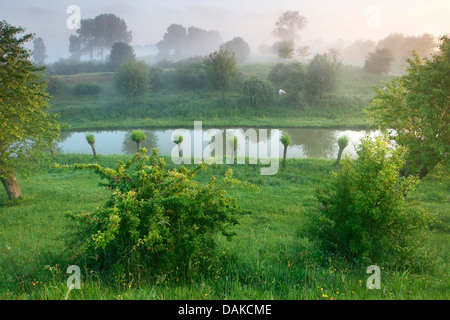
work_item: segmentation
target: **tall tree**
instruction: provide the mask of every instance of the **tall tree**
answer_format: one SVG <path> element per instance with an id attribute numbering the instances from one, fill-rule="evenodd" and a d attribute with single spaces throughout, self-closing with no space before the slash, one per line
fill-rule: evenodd
<path id="1" fill-rule="evenodd" d="M 223 44 L 220 48 L 224 50 L 227 50 L 235 54 L 237 63 L 242 63 L 246 61 L 250 53 L 250 49 L 249 45 L 243 38 L 239 37 L 234 37 L 233 39 Z"/>
<path id="2" fill-rule="evenodd" d="M 33 52 L 33 58 L 36 63 L 37 64 L 42 66 L 45 65 L 45 60 L 47 57 L 46 52 L 46 48 L 43 39 L 39 37 L 34 39 L 33 42 L 34 47 Z"/>
<path id="3" fill-rule="evenodd" d="M 194 27 L 189 27 L 187 37 L 187 47 L 191 55 L 207 55 L 215 51 L 219 50 L 222 40 L 219 32 L 215 30 L 206 30 Z"/>
<path id="4" fill-rule="evenodd" d="M 321 99 L 324 93 L 333 91 L 337 83 L 337 78 L 341 63 L 338 59 L 338 54 L 336 50 L 331 50 L 327 53 L 321 54 L 316 54 L 307 67 L 306 82 L 308 94 L 315 99 Z"/>
<path id="5" fill-rule="evenodd" d="M 45 67 L 38 66 L 31 62 L 31 53 L 23 46 L 34 38 L 32 34 L 27 34 L 20 36 L 24 32 L 24 28 L 11 26 L 5 21 L 0 21 L 0 137 L 0 180 L 4 186 L 10 199 L 15 199 L 21 197 L 22 193 L 16 177 L 16 171 L 24 175 L 31 173 L 33 165 L 42 159 L 43 151 L 49 149 L 53 141 L 59 137 L 60 131 L 60 126 L 55 117 L 45 111 L 49 108 L 48 102 L 50 97 L 46 90 L 46 82 L 41 78 Z"/>
<path id="6" fill-rule="evenodd" d="M 408 66 L 404 75 L 394 78 L 391 82 L 387 83 L 384 89 L 377 89 L 376 94 L 368 112 L 380 127 L 386 129 L 394 129 L 396 133 L 394 137 L 397 143 L 408 148 L 408 152 L 406 157 L 407 165 L 402 172 L 405 176 L 418 173 L 420 178 L 425 177 L 438 163 L 443 163 L 445 168 L 449 168 L 448 154 L 450 153 L 449 117 L 450 105 L 450 86 L 448 81 L 450 72 L 450 40 L 447 35 L 440 38 L 440 54 L 436 54 L 429 58 L 421 58 L 416 51 L 411 59 L 407 59 Z"/>
<path id="7" fill-rule="evenodd" d="M 385 48 L 381 49 L 378 49 L 374 52 L 370 52 L 367 57 L 364 65 L 364 69 L 372 73 L 377 74 L 381 74 L 388 73 L 391 67 L 391 64 L 393 60 L 393 57 L 389 50 Z"/>
<path id="8" fill-rule="evenodd" d="M 135 103 L 137 101 L 137 97 L 144 94 L 149 88 L 149 70 L 148 66 L 145 62 L 141 61 L 130 61 L 122 64 L 119 69 L 115 72 L 114 79 L 116 88 L 124 94 L 132 98 Z"/>
<path id="9" fill-rule="evenodd" d="M 158 43 L 157 46 L 160 54 L 165 56 L 169 55 L 173 51 L 176 56 L 181 56 L 186 50 L 187 32 L 186 28 L 181 25 L 177 24 L 173 24 L 168 27 L 166 32 L 163 37 L 163 40 Z"/>
<path id="10" fill-rule="evenodd" d="M 276 37 L 283 41 L 295 41 L 298 37 L 298 31 L 300 31 L 307 25 L 307 21 L 306 17 L 300 15 L 298 11 L 290 11 L 288 10 L 281 15 L 276 22 L 275 26 L 276 26 L 272 33 Z"/>
<path id="11" fill-rule="evenodd" d="M 69 49 L 73 55 L 80 55 L 89 54 L 91 60 L 93 60 L 95 51 L 97 50 L 103 62 L 104 58 L 104 54 L 105 50 L 109 50 L 115 42 L 131 43 L 132 37 L 131 31 L 128 31 L 127 26 L 124 20 L 112 14 L 102 14 L 94 18 L 84 19 L 80 20 L 80 29 L 76 30 L 77 36 L 72 35 L 69 39 L 70 41 L 70 45 Z"/>

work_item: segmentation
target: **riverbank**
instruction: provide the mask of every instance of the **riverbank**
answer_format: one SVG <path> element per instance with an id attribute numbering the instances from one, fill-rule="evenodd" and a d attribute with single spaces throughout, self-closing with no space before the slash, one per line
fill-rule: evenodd
<path id="1" fill-rule="evenodd" d="M 173 274 L 163 274 L 156 278 L 142 279 L 132 274 L 111 276 L 81 265 L 81 290 L 67 291 L 67 267 L 73 263 L 73 254 L 76 244 L 70 243 L 74 222 L 64 216 L 64 212 L 91 212 L 109 198 L 108 192 L 98 186 L 99 178 L 91 172 L 48 168 L 25 180 L 19 178 L 25 197 L 21 201 L 10 203 L 4 191 L 0 193 L 0 299 L 103 299 L 107 300 L 138 299 L 154 300 L 201 299 L 244 299 L 349 300 L 370 299 L 397 300 L 446 299 L 450 296 L 448 270 L 450 240 L 448 227 L 450 220 L 448 205 L 450 191 L 448 181 L 439 172 L 433 173 L 421 182 L 409 201 L 421 200 L 423 209 L 440 217 L 440 221 L 429 231 L 428 246 L 437 248 L 436 270 L 419 272 L 393 270 L 381 265 L 381 290 L 369 290 L 366 286 L 367 277 L 366 266 L 351 266 L 338 260 L 321 258 L 312 244 L 298 237 L 297 233 L 314 199 L 313 190 L 327 180 L 330 172 L 336 168 L 333 160 L 291 159 L 275 176 L 261 176 L 257 165 L 211 165 L 197 176 L 198 183 L 207 183 L 212 176 L 222 178 L 227 169 L 232 168 L 237 178 L 258 185 L 260 192 L 253 192 L 240 187 L 228 191 L 230 195 L 236 197 L 241 205 L 253 211 L 252 215 L 242 216 L 233 230 L 237 234 L 230 243 L 223 237 L 217 237 L 220 262 L 210 273 L 183 279 Z M 132 156 L 100 156 L 96 159 L 88 155 L 68 155 L 56 154 L 56 162 L 61 164 L 96 163 L 113 168 L 119 160 L 125 161 Z M 167 157 L 168 167 L 175 166 Z"/>

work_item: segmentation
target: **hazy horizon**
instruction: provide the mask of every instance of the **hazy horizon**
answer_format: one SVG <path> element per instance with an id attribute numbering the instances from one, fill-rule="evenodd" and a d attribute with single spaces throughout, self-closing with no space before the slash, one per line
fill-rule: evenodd
<path id="1" fill-rule="evenodd" d="M 24 27 L 27 33 L 33 33 L 44 39 L 48 55 L 47 62 L 51 63 L 61 58 L 69 58 L 69 35 L 75 34 L 75 30 L 69 30 L 65 24 L 69 16 L 66 9 L 73 4 L 80 6 L 82 19 L 91 18 L 103 13 L 112 13 L 124 19 L 133 35 L 132 46 L 143 46 L 155 44 L 162 39 L 167 28 L 172 22 L 187 27 L 193 26 L 208 30 L 216 30 L 222 35 L 222 43 L 239 36 L 248 42 L 253 50 L 262 44 L 271 45 L 277 40 L 271 33 L 279 16 L 286 10 L 297 11 L 308 19 L 308 24 L 300 33 L 299 45 L 311 43 L 320 40 L 330 43 L 334 41 L 349 42 L 361 39 L 377 41 L 395 32 L 415 36 L 430 33 L 436 37 L 448 33 L 450 29 L 448 14 L 450 10 L 450 2 L 442 0 L 421 1 L 353 0 L 338 1 L 326 0 L 319 1 L 305 0 L 297 1 L 287 0 L 275 1 L 271 0 L 243 1 L 194 0 L 190 1 L 161 0 L 149 1 L 110 1 L 104 0 L 92 1 L 80 0 L 76 1 L 54 0 L 39 2 L 28 0 L 20 0 L 9 3 L 0 3 L 1 20 L 5 20 L 12 25 Z"/>

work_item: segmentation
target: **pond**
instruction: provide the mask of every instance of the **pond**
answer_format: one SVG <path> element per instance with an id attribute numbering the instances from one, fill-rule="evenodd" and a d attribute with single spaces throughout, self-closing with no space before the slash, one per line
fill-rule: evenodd
<path id="1" fill-rule="evenodd" d="M 279 143 L 279 136 L 285 132 L 290 134 L 292 143 L 287 152 L 287 158 L 322 158 L 329 159 L 336 158 L 339 148 L 336 141 L 340 137 L 345 136 L 349 137 L 349 144 L 344 153 L 352 156 L 356 155 L 355 146 L 360 139 L 368 134 L 373 136 L 374 132 L 365 131 L 305 128 L 270 129 L 265 129 L 254 129 L 256 136 L 244 137 L 242 132 L 249 133 L 248 129 L 216 129 L 212 132 L 205 129 L 196 132 L 201 134 L 201 147 L 204 151 L 211 142 L 211 136 L 223 138 L 223 144 L 225 149 L 227 133 L 232 131 L 239 139 L 238 151 L 242 148 L 245 140 L 245 155 L 249 157 L 249 151 L 252 147 L 261 152 L 262 148 L 267 148 L 268 155 L 272 155 L 271 146 L 277 146 L 279 157 L 282 158 L 284 146 L 280 143 L 271 145 L 275 136 Z M 125 154 L 134 154 L 137 148 L 136 143 L 130 140 L 131 130 L 103 130 L 101 131 L 65 131 L 61 133 L 61 142 L 54 146 L 56 151 L 62 153 L 68 153 L 91 154 L 92 150 L 85 137 L 89 133 L 94 133 L 96 153 L 102 155 Z M 142 142 L 142 146 L 149 150 L 157 148 L 160 155 L 169 156 L 178 149 L 172 139 L 178 131 L 184 136 L 183 149 L 185 150 L 190 147 L 192 156 L 195 148 L 199 148 L 194 136 L 195 129 L 185 129 L 181 131 L 177 129 L 142 129 L 148 138 Z"/>

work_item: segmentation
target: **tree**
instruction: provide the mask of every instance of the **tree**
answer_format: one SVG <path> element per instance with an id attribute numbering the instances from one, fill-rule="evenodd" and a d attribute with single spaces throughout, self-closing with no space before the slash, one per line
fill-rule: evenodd
<path id="1" fill-rule="evenodd" d="M 220 50 L 227 50 L 235 54 L 237 63 L 240 64 L 246 61 L 250 53 L 250 48 L 248 44 L 243 38 L 239 37 L 236 37 L 220 46 Z"/>
<path id="2" fill-rule="evenodd" d="M 344 150 L 348 145 L 349 144 L 349 140 L 347 136 L 342 136 L 344 137 L 340 137 L 337 141 L 339 148 L 337 159 L 337 163 L 339 163 L 341 160 L 342 155 Z"/>
<path id="3" fill-rule="evenodd" d="M 406 36 L 401 33 L 392 33 L 385 38 L 379 41 L 375 49 L 387 49 L 391 52 L 393 59 L 392 63 L 393 69 L 397 72 L 403 73 L 406 66 L 405 58 L 412 58 L 411 54 L 413 50 L 417 51 L 422 56 L 428 56 L 434 53 L 434 49 L 436 48 L 436 44 L 434 36 L 426 33 L 421 36 Z"/>
<path id="4" fill-rule="evenodd" d="M 85 138 L 86 138 L 86 140 L 90 146 L 91 146 L 94 158 L 98 157 L 97 156 L 96 150 L 95 147 L 95 136 L 92 134 L 87 134 Z"/>
<path id="5" fill-rule="evenodd" d="M 142 61 L 128 61 L 130 62 L 123 63 L 120 67 L 115 73 L 114 78 L 115 86 L 119 91 L 133 99 L 134 103 L 137 101 L 137 97 L 143 94 L 148 91 L 149 85 L 149 69 L 146 63 Z"/>
<path id="6" fill-rule="evenodd" d="M 45 60 L 47 57 L 46 53 L 46 49 L 43 38 L 38 37 L 40 38 L 35 38 L 33 42 L 34 47 L 33 52 L 33 58 L 36 63 L 37 64 L 42 66 L 45 65 Z"/>
<path id="7" fill-rule="evenodd" d="M 277 53 L 278 53 L 279 58 L 284 59 L 290 59 L 293 57 L 294 51 L 294 42 L 292 41 L 281 41 L 277 43 L 276 42 L 275 47 L 278 47 Z"/>
<path id="8" fill-rule="evenodd" d="M 370 52 L 375 52 L 376 42 L 372 40 L 365 40 L 361 39 L 355 41 L 346 47 L 341 50 L 341 56 L 346 63 L 354 65 L 363 67 L 369 53 Z"/>
<path id="9" fill-rule="evenodd" d="M 290 133 L 285 132 L 281 137 L 280 140 L 284 147 L 283 160 L 283 164 L 286 165 L 287 155 L 287 150 L 289 146 L 290 146 L 292 142 L 291 137 L 289 134 Z"/>
<path id="10" fill-rule="evenodd" d="M 230 85 L 233 79 L 236 74 L 236 59 L 234 54 L 226 50 L 220 50 L 210 54 L 204 61 L 211 83 L 217 88 L 222 90 L 224 92 Z"/>
<path id="11" fill-rule="evenodd" d="M 186 37 L 188 52 L 192 55 L 207 55 L 220 49 L 220 45 L 222 41 L 221 37 L 219 32 L 215 30 L 209 30 L 209 31 L 194 27 L 189 27 L 188 30 L 187 39 Z"/>
<path id="12" fill-rule="evenodd" d="M 71 59 L 75 61 L 80 61 L 80 59 L 82 55 L 82 47 L 81 38 L 77 36 L 73 35 L 70 35 L 69 40 L 69 51 L 71 54 L 70 60 Z"/>
<path id="13" fill-rule="evenodd" d="M 304 58 L 310 55 L 311 54 L 310 49 L 310 47 L 308 46 L 302 46 L 297 49 L 297 53 L 300 57 Z"/>
<path id="14" fill-rule="evenodd" d="M 135 61 L 136 57 L 133 48 L 129 45 L 125 43 L 121 42 L 117 42 L 113 44 L 110 55 L 110 58 L 109 58 L 114 70 L 118 69 L 123 62 Z"/>
<path id="15" fill-rule="evenodd" d="M 376 89 L 376 95 L 367 111 L 381 129 L 393 129 L 395 133 L 393 137 L 397 143 L 408 148 L 406 165 L 402 173 L 407 176 L 418 173 L 420 178 L 424 177 L 438 164 L 442 162 L 448 170 L 448 155 L 450 151 L 449 118 L 449 100 L 450 85 L 448 79 L 450 72 L 450 42 L 448 36 L 442 36 L 440 40 L 440 54 L 436 54 L 429 58 L 422 58 L 415 52 L 412 59 L 407 59 L 408 66 L 404 75 L 396 77 L 390 82 L 385 84 L 385 89 Z"/>
<path id="16" fill-rule="evenodd" d="M 179 156 L 180 158 L 183 157 L 183 151 L 182 146 L 183 136 L 181 135 L 177 135 L 179 136 L 174 137 L 174 143 L 177 144 L 179 151 Z"/>
<path id="17" fill-rule="evenodd" d="M 378 49 L 373 52 L 369 53 L 364 65 L 364 69 L 371 73 L 378 74 L 383 74 L 389 72 L 393 58 L 392 54 L 390 53 L 388 49 Z"/>
<path id="18" fill-rule="evenodd" d="M 157 43 L 157 46 L 160 54 L 164 56 L 169 55 L 173 51 L 176 56 L 182 55 L 186 51 L 187 37 L 187 32 L 186 28 L 181 25 L 177 24 L 173 24 L 168 27 L 166 32 L 163 37 L 163 40 Z"/>
<path id="19" fill-rule="evenodd" d="M 276 90 L 270 82 L 254 77 L 251 77 L 243 82 L 242 87 L 243 94 L 249 99 L 251 105 L 256 106 L 262 103 L 266 102 L 270 102 L 273 98 Z"/>
<path id="20" fill-rule="evenodd" d="M 137 152 L 140 152 L 141 146 L 141 142 L 147 138 L 147 137 L 143 131 L 141 130 L 133 130 L 131 133 L 130 138 L 132 141 L 136 143 L 137 148 Z"/>
<path id="21" fill-rule="evenodd" d="M 283 41 L 295 41 L 298 37 L 297 32 L 302 30 L 307 24 L 307 20 L 306 17 L 300 15 L 298 11 L 290 11 L 288 10 L 281 15 L 278 19 L 275 25 L 277 27 L 273 30 L 272 34 L 276 37 Z"/>
<path id="22" fill-rule="evenodd" d="M 310 96 L 315 99 L 322 99 L 324 93 L 333 91 L 337 83 L 337 78 L 341 63 L 337 60 L 337 54 L 335 51 L 331 51 L 323 54 L 316 54 L 307 67 L 306 81 L 307 85 L 307 90 Z"/>
<path id="23" fill-rule="evenodd" d="M 129 44 L 132 39 L 132 32 L 127 30 L 127 26 L 124 20 L 112 14 L 101 14 L 94 18 L 84 19 L 80 20 L 80 29 L 76 30 L 78 36 L 70 35 L 70 45 L 69 49 L 74 57 L 88 53 L 91 60 L 93 60 L 95 50 L 99 50 L 102 62 L 104 59 L 104 51 L 110 49 L 115 42 L 121 42 Z"/>
<path id="24" fill-rule="evenodd" d="M 48 150 L 55 139 L 59 138 L 60 128 L 56 115 L 52 115 L 47 112 L 50 97 L 46 90 L 46 81 L 42 81 L 42 74 L 46 67 L 38 66 L 31 62 L 31 53 L 23 46 L 34 38 L 32 34 L 26 34 L 21 37 L 17 36 L 25 32 L 23 28 L 11 26 L 5 21 L 0 21 L 0 150 L 0 179 L 6 190 L 10 199 L 18 199 L 22 193 L 16 177 L 18 171 L 24 176 L 32 172 L 32 167 L 42 159 L 44 150 Z"/>

